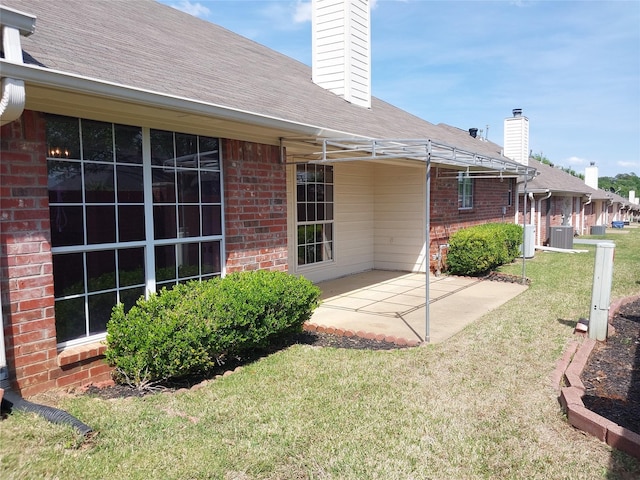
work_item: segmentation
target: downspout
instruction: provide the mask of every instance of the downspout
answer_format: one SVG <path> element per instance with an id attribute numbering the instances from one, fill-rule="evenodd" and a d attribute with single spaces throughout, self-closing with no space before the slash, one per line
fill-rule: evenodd
<path id="1" fill-rule="evenodd" d="M 529 224 L 534 224 L 535 214 L 535 198 L 534 193 L 530 192 L 529 192 L 528 196 L 530 201 L 530 219 Z"/>
<path id="2" fill-rule="evenodd" d="M 541 219 L 542 201 L 549 199 L 553 193 L 547 189 L 546 196 L 539 199 L 538 202 L 537 227 L 536 225 L 536 245 L 541 245 Z"/>
<path id="3" fill-rule="evenodd" d="M 23 63 L 20 35 L 29 36 L 35 31 L 35 16 L 2 6 L 0 6 L 0 24 L 3 50 L 5 59 L 17 63 Z M 11 78 L 2 78 L 1 82 L 0 113 L 0 126 L 11 122 L 20 117 L 24 108 L 25 100 L 24 81 Z M 2 301 L 2 292 L 0 287 L 0 388 L 5 388 L 5 383 L 8 387 L 8 367 L 4 334 L 4 321 Z"/>
<path id="4" fill-rule="evenodd" d="M 591 204 L 592 200 L 592 194 L 587 194 L 588 198 L 587 203 L 586 201 L 583 205 L 582 203 L 581 215 L 582 219 L 581 224 L 581 235 L 585 234 L 586 227 L 585 226 L 585 207 L 590 204 Z"/>
<path id="5" fill-rule="evenodd" d="M 35 23 L 36 17 L 7 7 L 0 7 L 0 18 L 4 59 L 19 64 L 23 64 L 23 57 L 20 36 L 30 36 L 35 30 Z M 1 79 L 0 116 L 0 126 L 14 121 L 20 117 L 23 112 L 26 98 L 24 81 L 17 79 L 6 77 Z"/>
<path id="6" fill-rule="evenodd" d="M 3 391 L 0 397 L 0 411 L 20 411 L 36 413 L 51 422 L 69 425 L 75 428 L 81 435 L 86 437 L 92 432 L 92 428 L 83 423 L 65 411 L 49 406 L 36 404 L 23 399 L 20 395 L 10 390 L 10 384 L 4 332 L 4 319 L 2 301 L 2 292 L 0 287 L 0 387 Z M 0 6 L 0 21 L 4 59 L 17 64 L 23 64 L 23 57 L 20 36 L 30 36 L 35 30 L 35 23 L 36 17 L 4 6 Z M 10 123 L 20 118 L 24 109 L 26 97 L 24 81 L 7 77 L 1 79 L 0 116 L 0 126 Z"/>

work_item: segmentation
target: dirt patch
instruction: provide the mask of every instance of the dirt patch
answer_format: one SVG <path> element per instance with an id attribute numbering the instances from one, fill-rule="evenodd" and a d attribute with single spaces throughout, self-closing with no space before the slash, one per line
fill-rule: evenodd
<path id="1" fill-rule="evenodd" d="M 585 386 L 585 394 L 582 400 L 586 408 L 628 429 L 640 434 L 640 299 L 621 307 L 611 322 L 615 330 L 614 334 L 609 336 L 606 342 L 597 342 L 582 373 L 581 378 Z"/>

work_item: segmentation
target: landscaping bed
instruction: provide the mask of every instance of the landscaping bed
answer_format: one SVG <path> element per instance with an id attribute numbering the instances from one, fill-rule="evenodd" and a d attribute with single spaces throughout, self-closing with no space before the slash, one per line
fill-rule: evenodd
<path id="1" fill-rule="evenodd" d="M 585 386 L 585 394 L 582 399 L 586 408 L 630 430 L 640 434 L 640 299 L 621 307 L 612 320 L 615 331 L 606 341 L 597 343 L 580 377 Z"/>

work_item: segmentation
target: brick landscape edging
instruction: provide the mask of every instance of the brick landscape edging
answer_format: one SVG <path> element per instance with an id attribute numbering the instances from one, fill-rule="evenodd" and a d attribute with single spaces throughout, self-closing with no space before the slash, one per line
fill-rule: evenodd
<path id="1" fill-rule="evenodd" d="M 585 393 L 585 387 L 580 378 L 592 351 L 596 344 L 596 340 L 586 338 L 580 345 L 575 341 L 570 343 L 552 375 L 553 386 L 560 390 L 559 401 L 571 425 L 583 431 L 592 435 L 616 449 L 624 452 L 640 460 L 640 435 L 601 416 L 586 408 L 582 399 Z M 611 303 L 609 314 L 609 322 L 621 306 L 640 299 L 640 294 L 635 296 L 619 299 Z"/>

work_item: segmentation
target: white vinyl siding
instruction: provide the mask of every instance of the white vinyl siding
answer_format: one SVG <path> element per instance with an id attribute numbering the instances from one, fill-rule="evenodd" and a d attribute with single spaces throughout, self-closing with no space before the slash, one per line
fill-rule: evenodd
<path id="1" fill-rule="evenodd" d="M 376 165 L 375 170 L 376 189 L 375 194 L 375 223 L 374 238 L 375 268 L 385 270 L 414 271 L 424 271 L 425 237 L 425 166 L 415 167 L 392 165 Z"/>

